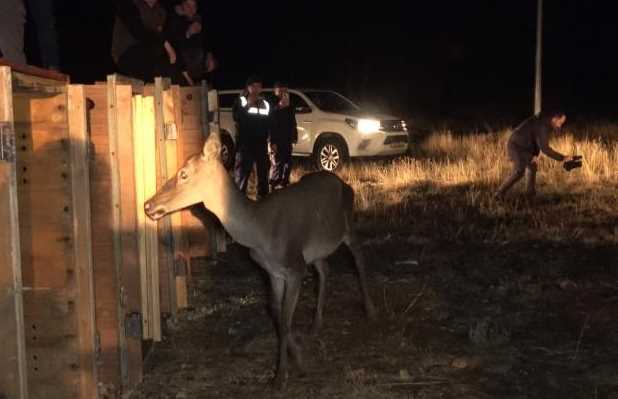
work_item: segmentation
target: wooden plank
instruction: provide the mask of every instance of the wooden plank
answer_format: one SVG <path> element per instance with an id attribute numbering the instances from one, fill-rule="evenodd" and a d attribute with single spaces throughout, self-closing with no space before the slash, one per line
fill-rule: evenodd
<path id="1" fill-rule="evenodd" d="M 10 67 L 13 71 L 20 72 L 28 75 L 32 77 L 38 77 L 59 82 L 60 83 L 65 84 L 69 82 L 69 76 L 60 73 L 56 71 L 45 69 L 40 68 L 28 65 L 19 64 L 14 62 L 12 62 L 5 58 L 0 58 L 0 66 L 6 66 Z"/>
<path id="2" fill-rule="evenodd" d="M 141 284 L 142 318 L 143 339 L 153 339 L 151 327 L 152 312 L 148 266 L 148 260 L 146 238 L 146 215 L 142 212 L 137 212 L 137 234 Z M 144 144 L 142 121 L 143 97 L 139 95 L 133 97 L 132 103 L 133 121 L 133 136 L 134 148 L 135 178 L 136 206 L 145 202 L 145 173 L 144 152 L 143 148 Z"/>
<path id="3" fill-rule="evenodd" d="M 114 247 L 118 292 L 118 311 L 119 341 L 122 384 L 125 390 L 141 381 L 143 368 L 141 336 L 127 336 L 124 324 L 127 317 L 135 313 L 143 315 L 141 300 L 140 272 L 138 256 L 137 227 L 137 213 L 135 195 L 135 175 L 134 166 L 132 101 L 133 87 L 126 85 L 117 85 L 115 78 L 108 78 L 108 93 L 110 160 L 112 179 L 112 198 Z"/>
<path id="4" fill-rule="evenodd" d="M 122 384 L 121 379 L 119 336 L 119 318 L 118 311 L 119 291 L 114 252 L 112 189 L 112 178 L 110 161 L 107 87 L 101 85 L 85 87 L 85 94 L 92 105 L 88 111 L 90 138 L 92 144 L 90 157 L 91 207 L 92 230 L 95 237 L 92 246 L 94 265 L 96 308 L 96 328 L 98 332 L 99 351 L 97 355 L 97 378 L 99 383 L 107 391 L 119 390 Z"/>
<path id="5" fill-rule="evenodd" d="M 85 399 L 96 397 L 97 391 L 96 365 L 95 361 L 96 345 L 95 299 L 93 272 L 91 216 L 90 202 L 84 199 L 90 198 L 89 163 L 88 152 L 89 140 L 85 91 L 83 86 L 70 86 L 68 90 L 69 126 L 69 137 L 71 144 L 71 161 L 73 212 L 73 225 L 75 260 L 75 268 L 78 294 L 77 303 L 79 342 L 79 359 L 81 372 L 80 383 L 80 397 Z"/>
<path id="6" fill-rule="evenodd" d="M 0 225 L 4 226 L 0 231 L 0 314 L 3 318 L 0 328 L 0 359 L 0 396 L 24 399 L 28 398 L 27 375 L 23 310 L 19 221 L 18 200 L 14 151 L 10 149 L 10 141 L 15 141 L 12 134 L 13 123 L 12 88 L 11 73 L 9 67 L 0 67 L 0 124 L 5 124 L 4 130 L 0 132 L 3 148 L 0 148 L 0 203 Z"/>
<path id="7" fill-rule="evenodd" d="M 158 233 L 157 223 L 146 217 L 146 239 L 149 273 L 150 290 L 152 311 L 152 317 L 151 321 L 152 335 L 154 341 L 160 341 L 162 337 L 161 326 L 160 295 L 159 289 L 160 284 Z M 144 177 L 144 198 L 150 198 L 157 192 L 156 147 L 155 118 L 155 106 L 153 97 L 144 97 L 143 102 L 143 106 L 141 111 L 144 146 L 144 164 L 146 165 Z"/>
<path id="8" fill-rule="evenodd" d="M 119 159 L 122 165 L 121 175 L 123 191 L 122 196 L 123 267 L 122 272 L 122 287 L 121 298 L 125 312 L 122 316 L 123 318 L 133 314 L 140 314 L 144 311 L 141 306 L 141 296 L 140 273 L 137 243 L 137 212 L 143 213 L 143 206 L 136 208 L 135 193 L 134 152 L 132 134 L 133 123 L 131 110 L 132 104 L 133 86 L 122 85 L 117 87 L 118 97 L 118 123 L 120 136 Z M 125 390 L 141 382 L 143 373 L 143 359 L 142 336 L 132 335 L 125 338 L 126 348 L 123 362 L 127 363 L 124 379 Z"/>
<path id="9" fill-rule="evenodd" d="M 170 314 L 175 316 L 177 311 L 176 298 L 176 286 L 174 270 L 174 244 L 172 232 L 172 225 L 171 216 L 167 216 L 158 222 L 159 248 L 160 284 L 161 302 L 161 312 Z M 170 83 L 169 79 L 155 78 L 154 95 L 155 119 L 157 174 L 157 189 L 161 188 L 166 182 L 169 176 L 175 175 L 175 169 L 169 174 L 167 155 L 168 151 L 166 142 L 174 140 L 167 140 L 166 133 L 166 116 L 165 93 L 169 91 Z"/>
<path id="10" fill-rule="evenodd" d="M 26 106 L 19 108 L 18 112 L 23 114 L 23 127 L 16 139 L 19 150 L 17 164 L 21 172 L 28 173 L 28 182 L 21 181 L 18 190 L 20 205 L 19 214 L 24 226 L 20 231 L 23 282 L 30 289 L 24 293 L 24 321 L 26 325 L 26 355 L 28 371 L 29 398 L 42 398 L 53 397 L 76 398 L 83 397 L 81 392 L 82 364 L 80 352 L 79 310 L 81 305 L 79 296 L 80 282 L 76 251 L 80 243 L 75 241 L 74 222 L 76 218 L 72 188 L 71 145 L 68 128 L 67 96 L 64 89 L 58 94 L 42 96 L 38 93 L 16 96 L 16 101 Z M 53 128 L 46 128 L 44 110 L 54 110 L 55 116 L 47 120 Z M 45 210 L 51 217 L 41 217 L 41 210 Z M 28 124 L 29 117 L 34 117 L 36 122 Z M 40 190 L 45 187 L 52 187 L 48 192 Z"/>
<path id="11" fill-rule="evenodd" d="M 182 251 L 186 246 L 182 226 L 182 216 L 181 212 L 176 212 L 170 215 L 170 224 L 174 246 L 172 271 L 171 275 L 172 283 L 175 287 L 174 304 L 177 309 L 184 309 L 188 307 L 188 291 L 187 286 L 186 273 L 179 275 L 179 262 L 183 261 L 184 256 Z M 165 126 L 175 126 L 176 137 L 172 138 L 166 138 L 165 143 L 167 174 L 168 178 L 174 177 L 181 166 L 178 162 L 177 135 L 177 124 L 176 119 L 174 89 L 171 88 L 163 92 L 163 117 Z"/>
<path id="12" fill-rule="evenodd" d="M 204 139 L 202 121 L 202 107 L 200 99 L 202 87 L 190 87 L 192 88 L 180 87 L 179 92 L 181 114 L 179 118 L 181 122 L 178 135 L 178 161 L 183 163 L 190 157 L 198 153 L 202 150 Z M 199 217 L 187 210 L 182 212 L 183 225 L 188 247 L 188 258 L 208 256 L 213 254 L 215 234 L 211 218 L 205 214 Z M 191 279 L 190 262 L 188 268 L 187 278 Z M 207 227 L 203 224 L 206 223 Z"/>

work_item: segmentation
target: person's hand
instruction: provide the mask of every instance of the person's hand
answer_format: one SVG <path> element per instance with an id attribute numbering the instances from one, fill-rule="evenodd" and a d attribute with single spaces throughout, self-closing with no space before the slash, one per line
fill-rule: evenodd
<path id="1" fill-rule="evenodd" d="M 193 21 L 187 30 L 186 35 L 187 38 L 191 37 L 192 35 L 200 33 L 202 29 L 202 26 L 200 22 L 194 22 Z"/>
<path id="2" fill-rule="evenodd" d="M 176 63 L 177 57 L 175 50 L 168 41 L 165 41 L 164 43 L 164 47 L 168 55 L 170 64 L 172 64 L 172 65 Z"/>
<path id="3" fill-rule="evenodd" d="M 208 52 L 206 58 L 206 68 L 207 72 L 211 72 L 215 70 L 217 67 L 217 61 L 213 54 L 210 52 Z"/>
<path id="4" fill-rule="evenodd" d="M 182 74 L 185 79 L 190 86 L 194 86 L 195 84 L 193 80 L 190 76 L 187 71 L 183 71 Z"/>

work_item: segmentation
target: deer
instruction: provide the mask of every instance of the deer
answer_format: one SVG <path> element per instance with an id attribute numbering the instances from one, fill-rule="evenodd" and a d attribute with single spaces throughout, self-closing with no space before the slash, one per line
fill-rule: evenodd
<path id="1" fill-rule="evenodd" d="M 144 211 L 152 220 L 158 220 L 170 213 L 201 203 L 219 219 L 223 227 L 235 242 L 249 249 L 249 255 L 269 275 L 271 294 L 270 309 L 278 337 L 278 362 L 273 384 L 276 389 L 283 390 L 288 380 L 288 352 L 297 368 L 304 374 L 301 352 L 292 332 L 292 320 L 298 300 L 302 279 L 309 265 L 314 265 L 319 279 L 317 303 L 312 328 L 312 333 L 317 333 L 322 326 L 325 297 L 325 283 L 329 266 L 326 259 L 342 244 L 346 244 L 354 258 L 366 315 L 371 320 L 376 319 L 376 311 L 370 297 L 366 280 L 365 263 L 360 242 L 352 226 L 354 190 L 334 174 L 327 172 L 316 172 L 305 175 L 297 182 L 274 192 L 259 201 L 252 201 L 238 189 L 220 159 L 220 136 L 214 131 L 205 141 L 202 152 L 191 157 L 144 205 Z"/>

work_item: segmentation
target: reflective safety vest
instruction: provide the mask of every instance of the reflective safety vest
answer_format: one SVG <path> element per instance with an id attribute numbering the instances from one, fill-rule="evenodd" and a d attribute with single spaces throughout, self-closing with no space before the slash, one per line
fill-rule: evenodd
<path id="1" fill-rule="evenodd" d="M 262 99 L 257 100 L 257 106 L 253 105 L 247 109 L 248 104 L 248 100 L 245 96 L 241 96 L 240 99 L 242 107 L 246 109 L 249 114 L 255 115 L 259 115 L 267 117 L 270 115 L 270 105 L 267 100 Z"/>

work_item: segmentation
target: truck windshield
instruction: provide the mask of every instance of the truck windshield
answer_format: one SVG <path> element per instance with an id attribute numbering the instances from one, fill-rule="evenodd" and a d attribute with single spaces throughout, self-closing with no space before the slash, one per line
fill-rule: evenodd
<path id="1" fill-rule="evenodd" d="M 336 92 L 326 91 L 305 91 L 304 93 L 321 111 L 336 113 L 357 113 L 361 109 L 351 101 Z"/>

